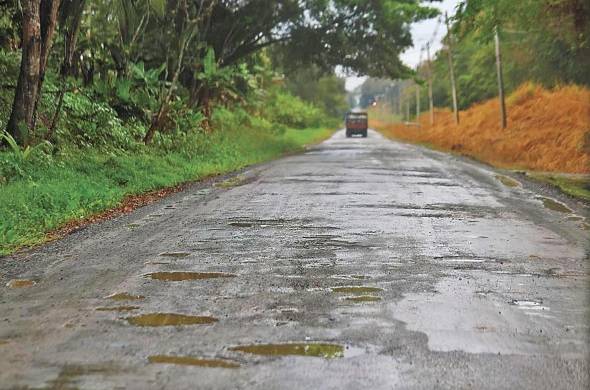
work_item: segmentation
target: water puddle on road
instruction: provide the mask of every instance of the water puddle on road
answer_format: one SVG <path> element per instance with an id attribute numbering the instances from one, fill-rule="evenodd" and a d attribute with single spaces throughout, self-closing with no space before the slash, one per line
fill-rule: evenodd
<path id="1" fill-rule="evenodd" d="M 332 278 L 339 279 L 358 280 L 365 280 L 370 279 L 370 277 L 366 275 L 333 275 Z"/>
<path id="2" fill-rule="evenodd" d="M 506 176 L 502 175 L 495 175 L 496 179 L 501 182 L 504 186 L 515 188 L 513 187 L 518 187 L 522 184 L 516 180 Z"/>
<path id="3" fill-rule="evenodd" d="M 357 303 L 368 302 L 374 302 L 381 301 L 381 297 L 370 295 L 362 295 L 358 296 L 349 296 L 344 298 L 344 300 Z"/>
<path id="4" fill-rule="evenodd" d="M 228 273 L 216 272 L 158 272 L 154 273 L 149 273 L 144 276 L 155 280 L 168 281 L 176 281 L 199 280 L 207 279 L 224 278 L 229 278 L 236 277 L 237 275 Z"/>
<path id="5" fill-rule="evenodd" d="M 99 311 L 106 311 L 123 312 L 137 310 L 141 308 L 138 306 L 117 306 L 115 307 L 99 307 L 94 310 Z"/>
<path id="6" fill-rule="evenodd" d="M 132 325 L 146 327 L 180 326 L 185 325 L 190 325 L 211 324 L 219 321 L 218 319 L 208 316 L 199 316 L 185 315 L 173 313 L 152 313 L 131 317 L 124 318 Z"/>
<path id="7" fill-rule="evenodd" d="M 135 223 L 129 223 L 131 224 L 127 224 L 126 227 L 131 230 L 134 230 L 140 227 L 142 225 Z"/>
<path id="8" fill-rule="evenodd" d="M 363 286 L 344 286 L 340 287 L 335 287 L 331 290 L 336 293 L 343 293 L 359 295 L 365 295 L 369 294 L 383 291 L 383 289 L 375 287 Z"/>
<path id="9" fill-rule="evenodd" d="M 320 357 L 328 359 L 335 358 L 344 358 L 345 350 L 344 346 L 338 344 L 318 343 L 287 343 L 285 344 L 262 344 L 244 345 L 230 348 L 231 351 L 235 351 L 258 355 L 271 356 L 299 356 Z"/>
<path id="10" fill-rule="evenodd" d="M 9 343 L 8 342 L 7 340 L 0 339 L 0 345 L 4 345 Z"/>
<path id="11" fill-rule="evenodd" d="M 141 295 L 135 295 L 124 292 L 122 293 L 116 293 L 106 297 L 107 299 L 111 299 L 117 301 L 138 300 L 146 299 L 145 298 L 145 297 Z"/>
<path id="12" fill-rule="evenodd" d="M 542 201 L 545 208 L 547 208 L 551 210 L 563 213 L 572 213 L 572 210 L 564 204 L 553 199 L 544 197 L 538 197 L 538 199 Z"/>
<path id="13" fill-rule="evenodd" d="M 577 222 L 580 221 L 584 221 L 585 219 L 584 217 L 577 215 L 567 216 L 566 220 L 571 221 Z"/>
<path id="14" fill-rule="evenodd" d="M 186 356 L 153 355 L 148 357 L 148 361 L 151 363 L 162 364 L 169 364 L 180 365 L 195 366 L 213 368 L 239 368 L 241 364 L 229 360 L 219 359 L 205 359 Z"/>
<path id="15" fill-rule="evenodd" d="M 522 309 L 527 310 L 550 310 L 549 307 L 543 306 L 542 305 L 543 301 L 521 300 L 515 300 L 517 299 L 510 301 L 510 305 L 516 306 Z"/>
<path id="16" fill-rule="evenodd" d="M 187 257 L 191 255 L 191 253 L 187 252 L 166 252 L 159 254 L 159 256 L 166 257 L 178 258 L 182 258 Z"/>
<path id="17" fill-rule="evenodd" d="M 11 288 L 23 288 L 30 287 L 36 284 L 37 282 L 33 280 L 25 279 L 13 279 L 6 283 L 6 287 Z"/>
<path id="18" fill-rule="evenodd" d="M 253 224 L 248 222 L 230 222 L 229 225 L 235 227 L 239 227 L 246 228 L 253 227 Z"/>

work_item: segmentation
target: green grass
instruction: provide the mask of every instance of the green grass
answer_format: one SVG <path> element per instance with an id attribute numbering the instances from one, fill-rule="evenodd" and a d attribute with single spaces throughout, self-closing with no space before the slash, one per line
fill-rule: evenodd
<path id="1" fill-rule="evenodd" d="M 284 134 L 273 134 L 266 131 L 257 131 L 249 128 L 230 131 L 218 131 L 209 136 L 200 153 L 163 152 L 150 147 L 130 154 L 125 152 L 107 154 L 97 151 L 71 152 L 57 157 L 49 164 L 26 164 L 26 178 L 9 180 L 0 186 L 0 255 L 6 255 L 20 248 L 41 243 L 47 239 L 47 233 L 72 220 L 81 219 L 119 205 L 125 197 L 200 179 L 209 175 L 231 172 L 252 164 L 270 160 L 285 154 L 300 151 L 306 145 L 319 142 L 329 137 L 333 131 L 323 128 L 298 130 L 288 129 Z"/>
<path id="2" fill-rule="evenodd" d="M 553 185 L 565 193 L 574 197 L 590 202 L 590 175 L 577 175 L 534 173 L 529 173 L 528 176 L 536 180 Z"/>

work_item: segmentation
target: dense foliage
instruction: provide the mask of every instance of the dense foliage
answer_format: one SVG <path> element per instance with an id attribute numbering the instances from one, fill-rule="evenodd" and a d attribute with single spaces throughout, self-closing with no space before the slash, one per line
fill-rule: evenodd
<path id="1" fill-rule="evenodd" d="M 590 73 L 587 68 L 590 63 L 590 2 L 583 0 L 471 0 L 460 2 L 456 15 L 450 20 L 451 32 L 443 38 L 444 48 L 433 55 L 432 62 L 426 62 L 426 51 L 422 52 L 422 62 L 414 78 L 421 86 L 421 110 L 428 109 L 427 79 L 431 70 L 433 75 L 433 98 L 435 106 L 452 107 L 449 76 L 448 47 L 449 38 L 453 43 L 453 56 L 457 83 L 459 108 L 464 109 L 474 104 L 498 95 L 494 32 L 498 28 L 502 58 L 505 92 L 509 94 L 528 82 L 533 82 L 548 88 L 566 84 L 590 85 Z M 359 96 L 361 105 L 366 106 L 376 99 L 384 99 L 391 104 L 394 111 L 405 117 L 409 102 L 412 117 L 415 113 L 415 83 L 402 80 L 395 81 L 371 78 L 355 94 Z M 439 24 L 444 25 L 444 18 L 440 17 Z M 401 95 L 401 111 L 399 103 Z"/>
<path id="2" fill-rule="evenodd" d="M 460 107 L 465 108 L 476 102 L 496 96 L 498 92 L 496 71 L 494 33 L 496 26 L 499 32 L 503 61 L 505 87 L 508 93 L 517 89 L 521 84 L 530 81 L 549 87 L 564 84 L 590 85 L 590 74 L 587 70 L 590 59 L 590 2 L 583 0 L 477 0 L 462 2 L 453 21 L 452 34 Z M 433 61 L 434 81 L 434 99 L 438 106 L 451 106 L 449 89 L 447 51 L 443 49 Z M 421 70 L 421 75 L 425 78 L 427 72 L 426 63 Z M 424 98 L 423 108 L 427 104 Z"/>

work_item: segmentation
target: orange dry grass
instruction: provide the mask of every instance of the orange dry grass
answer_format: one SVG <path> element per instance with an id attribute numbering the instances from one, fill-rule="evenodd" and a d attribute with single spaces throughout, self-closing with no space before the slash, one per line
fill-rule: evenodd
<path id="1" fill-rule="evenodd" d="M 435 110 L 435 126 L 431 128 L 429 114 L 425 113 L 420 116 L 421 127 L 381 123 L 372 120 L 372 125 L 387 136 L 412 142 L 427 143 L 442 149 L 455 151 L 501 167 L 572 173 L 590 173 L 590 89 L 577 86 L 565 86 L 550 90 L 531 84 L 525 84 L 507 98 L 508 128 L 503 131 L 500 126 L 498 99 L 493 99 L 473 106 L 465 111 L 460 112 L 460 126 L 455 126 L 452 113 L 447 110 Z"/>

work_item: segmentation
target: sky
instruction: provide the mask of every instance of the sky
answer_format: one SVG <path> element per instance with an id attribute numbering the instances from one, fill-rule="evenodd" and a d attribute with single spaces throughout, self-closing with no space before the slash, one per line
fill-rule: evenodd
<path id="1" fill-rule="evenodd" d="M 414 68 L 419 62 L 421 49 L 428 41 L 432 39 L 434 33 L 437 27 L 437 18 L 433 19 L 427 20 L 411 25 L 411 29 L 414 46 L 405 51 L 401 56 L 402 61 L 407 65 Z M 444 15 L 445 10 L 450 16 L 454 14 L 455 8 L 461 0 L 444 0 L 441 2 L 435 2 L 430 5 L 437 8 L 439 8 Z M 431 55 L 441 48 L 440 40 L 446 33 L 446 28 L 444 23 L 439 26 L 435 40 L 431 45 Z M 346 89 L 351 90 L 361 84 L 365 79 L 365 77 L 358 77 L 352 76 L 346 78 Z M 424 52 L 423 56 L 427 56 Z"/>

